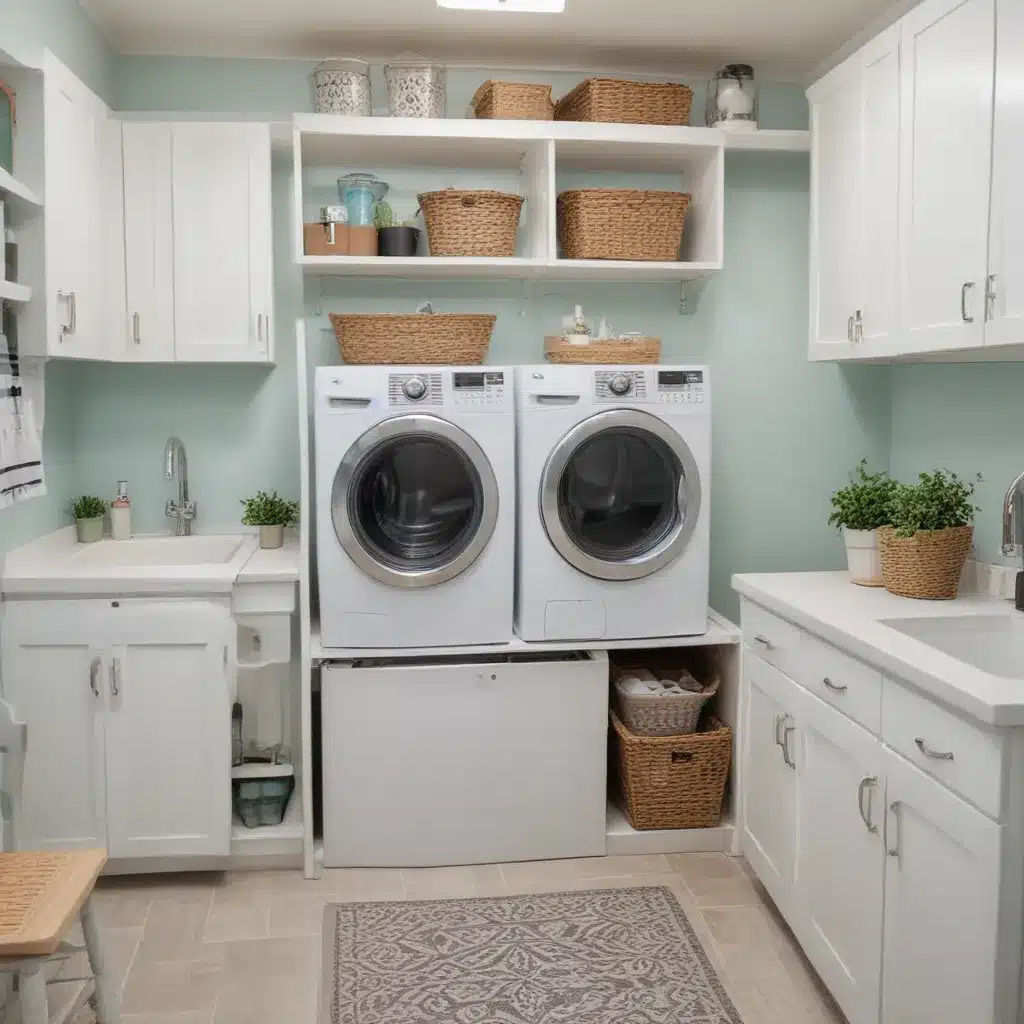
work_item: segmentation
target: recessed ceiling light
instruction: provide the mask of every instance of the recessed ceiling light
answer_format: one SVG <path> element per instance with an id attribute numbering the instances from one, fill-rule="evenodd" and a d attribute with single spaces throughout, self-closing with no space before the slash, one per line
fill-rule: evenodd
<path id="1" fill-rule="evenodd" d="M 542 13 L 560 13 L 564 12 L 566 0 L 437 0 L 438 6 L 444 8 L 466 10 Z"/>

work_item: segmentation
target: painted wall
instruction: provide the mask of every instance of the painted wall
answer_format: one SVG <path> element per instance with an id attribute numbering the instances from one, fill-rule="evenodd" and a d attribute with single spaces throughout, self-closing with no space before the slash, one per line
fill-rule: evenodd
<path id="1" fill-rule="evenodd" d="M 975 522 L 975 556 L 986 562 L 1013 562 L 1000 554 L 1001 504 L 1007 487 L 1024 468 L 1020 442 L 1024 432 L 1024 363 L 981 363 L 977 364 L 929 364 L 898 366 L 892 369 L 892 437 L 891 470 L 899 479 L 912 480 L 918 472 L 944 467 L 970 478 L 980 471 L 985 479 L 978 486 L 976 497 L 981 510 Z"/>

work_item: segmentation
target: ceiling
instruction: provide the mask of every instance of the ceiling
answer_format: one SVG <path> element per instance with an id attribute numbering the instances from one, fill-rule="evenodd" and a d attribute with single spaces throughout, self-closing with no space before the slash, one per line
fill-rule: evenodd
<path id="1" fill-rule="evenodd" d="M 753 63 L 762 75 L 772 69 L 776 78 L 809 71 L 900 0 L 567 0 L 565 13 L 558 15 L 458 11 L 438 8 L 434 0 L 80 0 L 120 52 L 209 56 L 314 58 L 341 55 L 381 59 L 408 52 L 457 63 L 619 70 L 694 71 L 729 61 Z"/>

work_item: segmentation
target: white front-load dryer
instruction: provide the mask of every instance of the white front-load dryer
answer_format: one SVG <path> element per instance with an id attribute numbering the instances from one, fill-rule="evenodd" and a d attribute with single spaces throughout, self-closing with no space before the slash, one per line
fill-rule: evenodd
<path id="1" fill-rule="evenodd" d="M 505 642 L 512 636 L 515 496 L 513 373 L 500 367 L 436 367 L 340 366 L 318 368 L 315 380 L 315 437 L 317 544 L 321 637 L 325 648 L 415 648 Z"/>
<path id="2" fill-rule="evenodd" d="M 516 631 L 526 641 L 622 639 L 702 634 L 707 631 L 709 566 L 711 393 L 706 366 L 626 366 L 546 365 L 518 368 L 516 386 L 518 494 Z"/>

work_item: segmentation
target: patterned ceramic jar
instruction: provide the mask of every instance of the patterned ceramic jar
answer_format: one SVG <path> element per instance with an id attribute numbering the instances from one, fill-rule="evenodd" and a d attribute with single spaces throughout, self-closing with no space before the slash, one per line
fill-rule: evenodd
<path id="1" fill-rule="evenodd" d="M 426 63 L 409 64 L 391 64 L 384 66 L 388 90 L 388 103 L 391 116 L 401 117 L 444 118 L 446 111 L 446 73 L 443 65 Z"/>
<path id="2" fill-rule="evenodd" d="M 369 116 L 372 112 L 369 67 L 365 62 L 345 59 L 330 59 L 317 64 L 314 74 L 317 113 Z"/>

